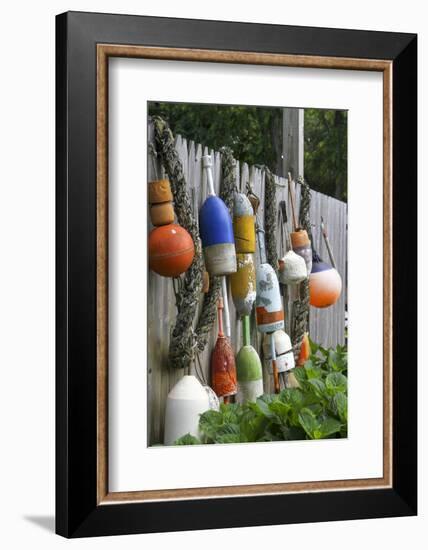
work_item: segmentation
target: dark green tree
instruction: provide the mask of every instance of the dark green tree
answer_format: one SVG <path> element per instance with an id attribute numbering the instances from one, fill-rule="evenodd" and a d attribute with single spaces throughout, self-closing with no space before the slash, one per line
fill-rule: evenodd
<path id="1" fill-rule="evenodd" d="M 347 111 L 316 109 L 305 109 L 304 118 L 304 159 L 305 177 L 311 188 L 344 201 L 347 201 Z"/>
<path id="2" fill-rule="evenodd" d="M 168 121 L 174 133 L 180 134 L 190 140 L 216 150 L 223 146 L 231 147 L 237 159 L 250 165 L 255 164 L 267 165 L 274 173 L 282 175 L 282 108 L 179 103 L 150 102 L 149 107 L 149 115 L 160 115 Z M 305 109 L 305 177 L 313 189 L 346 201 L 347 173 L 347 111 L 342 111 L 315 109 Z"/>
<path id="3" fill-rule="evenodd" d="M 228 146 L 232 148 L 235 158 L 249 164 L 266 164 L 274 173 L 279 173 L 281 166 L 282 128 L 282 109 L 274 108 L 220 105 L 198 104 L 158 103 L 154 102 L 149 105 L 149 115 L 160 115 L 168 121 L 174 133 L 180 134 L 187 138 L 216 150 L 223 146 Z"/>

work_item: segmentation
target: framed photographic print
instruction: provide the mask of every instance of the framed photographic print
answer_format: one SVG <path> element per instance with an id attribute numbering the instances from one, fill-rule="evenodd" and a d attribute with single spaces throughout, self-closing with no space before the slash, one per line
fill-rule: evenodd
<path id="1" fill-rule="evenodd" d="M 68 12 L 57 16 L 57 227 L 56 515 L 58 534 L 74 537 L 414 515 L 417 509 L 416 381 L 416 97 L 417 37 L 409 34 Z"/>

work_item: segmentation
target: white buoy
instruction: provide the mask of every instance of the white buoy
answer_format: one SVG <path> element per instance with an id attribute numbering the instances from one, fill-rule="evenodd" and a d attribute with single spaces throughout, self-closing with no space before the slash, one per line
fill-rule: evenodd
<path id="1" fill-rule="evenodd" d="M 257 327 L 260 332 L 270 334 L 271 342 L 271 359 L 275 393 L 280 393 L 280 386 L 278 374 L 278 370 L 276 366 L 276 355 L 273 334 L 276 330 L 284 329 L 284 314 L 278 279 L 274 270 L 271 265 L 267 263 L 266 256 L 264 236 L 264 231 L 258 226 L 258 235 L 260 259 L 260 263 L 257 268 L 256 275 L 257 296 L 256 297 L 256 317 Z"/>
<path id="2" fill-rule="evenodd" d="M 279 271 L 278 278 L 281 283 L 291 285 L 298 284 L 307 278 L 308 274 L 305 260 L 300 255 L 296 254 L 293 250 L 289 250 L 279 261 Z"/>
<path id="3" fill-rule="evenodd" d="M 171 445 L 180 437 L 189 433 L 195 437 L 199 437 L 199 422 L 200 414 L 210 409 L 210 400 L 206 390 L 194 375 L 185 375 L 172 389 L 168 395 L 166 402 L 165 422 L 164 445 Z"/>
<path id="4" fill-rule="evenodd" d="M 282 330 L 276 330 L 273 335 L 273 339 L 275 344 L 276 360 L 276 365 L 278 373 L 285 372 L 294 368 L 295 364 L 293 349 L 289 335 Z M 272 365 L 271 344 L 271 336 L 266 334 L 263 340 L 263 349 L 265 362 L 269 367 L 270 373 L 273 373 Z"/>

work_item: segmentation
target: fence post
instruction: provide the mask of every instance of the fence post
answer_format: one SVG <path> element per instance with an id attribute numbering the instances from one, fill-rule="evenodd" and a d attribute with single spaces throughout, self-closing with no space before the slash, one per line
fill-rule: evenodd
<path id="1" fill-rule="evenodd" d="M 282 165 L 283 173 L 283 177 L 287 177 L 289 171 L 295 180 L 300 176 L 304 176 L 304 109 L 292 108 L 283 108 L 283 161 Z"/>

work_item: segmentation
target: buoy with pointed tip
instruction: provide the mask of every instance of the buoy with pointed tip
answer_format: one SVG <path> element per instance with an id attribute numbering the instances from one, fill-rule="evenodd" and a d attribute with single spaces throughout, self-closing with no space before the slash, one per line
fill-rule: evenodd
<path id="1" fill-rule="evenodd" d="M 266 256 L 264 236 L 264 232 L 259 226 L 258 231 L 258 237 L 260 256 L 260 263 L 257 268 L 256 273 L 256 280 L 257 284 L 256 289 L 256 318 L 258 330 L 263 333 L 270 333 L 272 365 L 275 393 L 279 393 L 280 389 L 278 370 L 276 366 L 276 353 L 273 332 L 284 328 L 284 314 L 279 284 L 275 271 L 266 261 Z"/>
<path id="2" fill-rule="evenodd" d="M 190 266 L 194 257 L 194 244 L 191 236 L 182 226 L 175 224 L 170 224 L 157 227 L 152 230 L 149 235 L 148 251 L 149 255 L 149 268 L 160 275 L 167 277 L 176 277 L 185 272 Z"/>
<path id="3" fill-rule="evenodd" d="M 263 394 L 263 379 L 261 362 L 256 350 L 250 343 L 250 331 L 249 316 L 243 317 L 243 345 L 237 355 L 236 360 L 237 378 L 238 384 L 237 401 L 241 403 L 248 401 L 256 401 L 257 397 Z"/>
<path id="4" fill-rule="evenodd" d="M 256 317 L 258 330 L 263 333 L 272 333 L 277 330 L 284 328 L 284 314 L 278 280 L 275 272 L 271 265 L 266 262 L 266 257 L 263 230 L 259 229 L 258 234 L 260 253 L 260 263 L 257 268 L 256 273 Z"/>
<path id="5" fill-rule="evenodd" d="M 310 343 L 308 333 L 304 333 L 301 344 L 299 355 L 297 362 L 298 366 L 303 366 L 308 359 L 310 358 L 311 352 Z"/>
<path id="6" fill-rule="evenodd" d="M 236 193 L 234 201 L 234 215 L 233 224 L 235 241 L 237 253 L 237 271 L 230 276 L 232 298 L 237 312 L 240 317 L 251 314 L 252 308 L 256 298 L 256 274 L 254 262 L 255 242 L 255 219 L 252 205 L 247 196 L 241 193 Z"/>
<path id="7" fill-rule="evenodd" d="M 335 304 L 340 296 L 342 288 L 342 281 L 340 275 L 337 270 L 325 262 L 323 262 L 318 254 L 314 252 L 313 257 L 312 270 L 309 279 L 310 305 L 319 308 L 325 308 Z"/>
<path id="8" fill-rule="evenodd" d="M 201 208 L 199 215 L 199 228 L 203 249 L 206 269 L 210 275 L 215 276 L 227 275 L 236 272 L 236 255 L 232 221 L 227 207 L 221 199 L 215 195 L 212 173 L 212 160 L 210 155 L 202 156 L 203 166 L 206 171 L 208 187 L 208 196 Z"/>
<path id="9" fill-rule="evenodd" d="M 201 414 L 210 408 L 209 398 L 205 389 L 195 376 L 191 375 L 185 375 L 172 389 L 169 393 L 166 401 L 165 420 L 164 445 L 172 445 L 178 438 L 189 433 L 195 437 L 199 437 L 199 419 Z"/>
<path id="10" fill-rule="evenodd" d="M 309 276 L 311 272 L 312 268 L 312 251 L 311 242 L 309 238 L 306 230 L 300 229 L 290 233 L 291 244 L 294 252 L 303 258 L 306 264 L 307 272 L 307 276 Z"/>
<path id="11" fill-rule="evenodd" d="M 273 337 L 275 342 L 276 362 L 277 369 L 279 373 L 286 372 L 294 368 L 295 364 L 293 349 L 289 335 L 282 330 L 278 330 L 273 333 Z M 272 372 L 272 364 L 270 336 L 265 335 L 263 341 L 263 351 L 265 360 L 271 374 Z"/>
<path id="12" fill-rule="evenodd" d="M 306 263 L 302 256 L 296 254 L 293 250 L 289 250 L 279 261 L 279 274 L 278 276 L 280 283 L 291 285 L 298 284 L 307 278 L 308 276 Z"/>
<path id="13" fill-rule="evenodd" d="M 223 321 L 222 317 L 223 307 L 223 299 L 219 298 L 217 307 L 218 311 L 218 335 L 216 343 L 211 356 L 211 386 L 217 395 L 224 398 L 224 402 L 228 402 L 230 396 L 235 395 L 237 391 L 237 377 L 235 359 L 233 350 L 229 340 L 223 332 Z"/>

